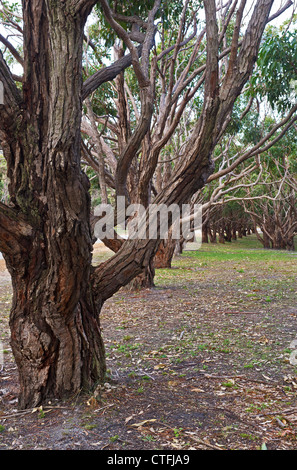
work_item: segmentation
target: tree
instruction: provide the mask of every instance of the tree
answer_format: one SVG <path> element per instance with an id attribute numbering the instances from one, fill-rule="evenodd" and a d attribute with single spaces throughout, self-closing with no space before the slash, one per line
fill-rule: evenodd
<path id="1" fill-rule="evenodd" d="M 178 18 L 174 8 L 168 13 L 159 32 L 160 39 L 151 61 L 150 72 L 154 85 L 154 108 L 150 126 L 142 142 L 137 156 L 134 155 L 126 180 L 125 192 L 128 202 L 146 207 L 161 190 L 163 178 L 167 183 L 170 173 L 170 165 L 165 162 L 166 170 L 162 175 L 164 155 L 172 147 L 171 140 L 178 126 L 187 104 L 192 100 L 204 81 L 205 57 L 199 60 L 201 42 L 205 34 L 205 28 L 197 35 L 196 12 L 201 6 L 187 0 L 182 7 Z M 137 127 L 142 117 L 141 108 L 141 96 L 135 75 L 129 69 L 118 75 L 110 95 L 114 105 L 114 110 L 105 113 L 104 118 L 99 115 L 101 108 L 97 106 L 98 96 L 93 96 L 93 110 L 89 105 L 82 127 L 83 133 L 88 136 L 88 148 L 85 148 L 85 159 L 100 176 L 99 168 L 103 150 L 105 154 L 105 164 L 113 177 L 108 180 L 115 191 L 121 162 L 118 156 L 133 143 L 131 139 L 132 129 L 137 135 Z M 162 239 L 156 255 L 143 273 L 133 280 L 132 286 L 152 286 L 157 256 L 162 253 L 165 243 Z M 119 236 L 116 240 L 105 237 L 101 240 L 112 250 L 117 251 L 125 241 Z M 124 52 L 125 42 L 114 45 L 115 55 L 122 56 Z M 101 181 L 108 178 L 107 173 L 101 170 Z M 130 16 L 128 21 L 132 22 L 136 20 Z M 100 187 L 105 186 L 104 180 Z M 170 29 L 167 27 L 170 19 Z"/>
<path id="2" fill-rule="evenodd" d="M 245 211 L 250 217 L 253 222 L 258 239 L 262 243 L 264 248 L 295 250 L 294 238 L 297 234 L 297 211 L 296 188 L 296 178 L 292 170 L 292 166 L 284 151 L 285 145 L 283 145 L 282 164 L 275 157 L 271 156 L 268 161 L 262 163 L 261 168 L 261 178 L 257 178 L 254 184 L 250 184 L 245 190 L 245 194 L 243 194 L 241 204 Z M 257 226 L 261 229 L 262 235 L 256 230 Z M 292 138 L 292 146 L 294 145 Z"/>
<path id="3" fill-rule="evenodd" d="M 256 157 L 255 164 L 246 166 L 245 170 L 229 179 L 221 182 L 212 191 L 208 201 L 202 205 L 206 208 L 205 221 L 210 237 L 213 232 L 225 233 L 226 240 L 231 241 L 232 232 L 229 225 L 234 221 L 233 227 L 241 234 L 245 232 L 240 228 L 244 227 L 246 232 L 251 229 L 251 223 L 254 232 L 264 248 L 268 248 L 294 250 L 294 238 L 296 234 L 297 221 L 296 186 L 296 142 L 295 129 L 291 129 L 285 137 L 267 151 Z M 262 234 L 257 231 L 259 227 Z"/>
<path id="4" fill-rule="evenodd" d="M 102 73 L 83 84 L 82 62 L 84 31 L 87 18 L 96 2 L 92 0 L 67 0 L 60 2 L 49 0 L 23 0 L 23 56 L 24 72 L 19 89 L 1 53 L 0 58 L 0 79 L 4 85 L 5 101 L 0 113 L 1 144 L 7 162 L 10 200 L 8 205 L 0 204 L 0 247 L 12 278 L 13 302 L 10 317 L 11 345 L 19 372 L 20 386 L 19 406 L 23 408 L 36 406 L 50 397 L 62 398 L 91 388 L 104 379 L 105 369 L 104 345 L 101 336 L 99 315 L 103 302 L 142 271 L 158 248 L 159 240 L 145 239 L 127 240 L 116 254 L 98 267 L 92 267 L 92 234 L 90 216 L 89 182 L 81 167 L 81 124 L 82 102 L 102 81 Z M 236 12 L 235 25 L 231 40 L 228 67 L 223 80 L 219 83 L 219 60 L 220 36 L 224 31 L 218 29 L 215 0 L 204 1 L 206 33 L 206 61 L 202 111 L 184 150 L 183 158 L 167 185 L 156 198 L 156 203 L 181 205 L 189 200 L 194 193 L 204 185 L 213 170 L 211 155 L 229 121 L 235 101 L 252 73 L 262 35 L 269 18 L 273 0 L 258 0 L 246 29 L 239 42 L 239 31 L 246 1 L 229 3 L 225 15 Z M 126 178 L 133 159 L 150 126 L 154 97 L 153 78 L 149 74 L 150 49 L 155 29 L 155 18 L 160 8 L 160 2 L 156 0 L 148 11 L 141 59 L 129 33 L 115 21 L 115 14 L 105 0 L 98 2 L 106 18 L 120 37 L 126 42 L 141 95 L 141 116 L 139 124 L 119 158 L 116 182 L 118 194 L 126 194 Z M 104 71 L 110 79 L 116 68 L 112 65 Z"/>
<path id="5" fill-rule="evenodd" d="M 128 201 L 146 206 L 155 199 L 173 175 L 183 156 L 183 148 L 195 125 L 195 116 L 201 114 L 205 64 L 203 52 L 205 48 L 205 28 L 196 36 L 196 19 L 191 2 L 185 2 L 178 25 L 170 16 L 170 32 L 163 27 L 159 33 L 160 40 L 151 65 L 151 75 L 155 77 L 155 104 L 150 127 L 136 157 L 134 157 L 127 176 L 126 189 Z M 217 186 L 211 182 L 221 179 L 227 184 L 230 173 L 245 165 L 245 160 L 252 160 L 263 151 L 265 145 L 271 145 L 284 134 L 296 119 L 296 104 L 291 102 L 290 85 L 293 79 L 292 73 L 285 75 L 286 65 L 289 59 L 294 62 L 294 46 L 296 34 L 290 33 L 290 48 L 286 48 L 286 61 L 277 77 L 270 71 L 277 61 L 275 55 L 266 53 L 271 49 L 273 41 L 279 41 L 275 34 L 270 39 L 271 27 L 261 44 L 256 72 L 242 94 L 237 99 L 232 111 L 232 118 L 226 129 L 223 140 L 214 151 L 215 172 L 210 176 L 209 193 L 212 201 L 222 193 L 222 180 Z M 127 69 L 116 78 L 114 86 L 109 89 L 110 100 L 105 99 L 105 103 L 109 102 L 108 109 L 99 105 L 95 95 L 92 103 L 97 112 L 89 108 L 83 123 L 83 133 L 88 136 L 89 147 L 85 153 L 85 158 L 103 181 L 100 186 L 110 185 L 114 194 L 118 159 L 125 145 L 129 146 L 129 138 L 141 115 L 140 102 L 135 76 Z M 171 237 L 169 232 L 167 240 L 162 240 L 154 258 L 146 269 L 131 285 L 139 287 L 152 285 L 155 267 L 170 267 L 176 243 Z M 286 106 L 279 110 L 284 114 L 287 110 L 287 115 L 272 127 L 264 126 L 258 116 L 263 115 L 261 100 L 267 97 L 273 105 L 286 97 Z M 221 34 L 223 51 L 220 55 L 221 60 L 220 77 L 223 81 L 227 64 L 226 59 L 234 22 L 230 13 L 227 20 L 224 9 L 218 9 L 218 16 L 228 34 Z M 118 239 L 103 238 L 104 243 L 115 252 L 126 242 L 114 232 Z M 273 82 L 268 89 L 263 86 L 263 74 Z M 99 171 L 103 151 L 107 169 Z M 117 54 L 123 54 L 123 43 L 115 46 Z M 285 78 L 288 88 L 284 90 L 282 84 Z M 277 131 L 283 129 L 282 135 Z M 114 108 L 110 109 L 112 101 Z M 274 89 L 273 96 L 270 89 Z"/>

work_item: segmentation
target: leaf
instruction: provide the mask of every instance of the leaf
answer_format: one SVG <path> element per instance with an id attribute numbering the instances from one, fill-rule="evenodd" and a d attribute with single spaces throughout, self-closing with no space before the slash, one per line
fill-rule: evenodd
<path id="1" fill-rule="evenodd" d="M 95 407 L 99 404 L 98 403 L 97 399 L 93 396 L 88 400 L 87 401 L 87 406 Z"/>
<path id="2" fill-rule="evenodd" d="M 135 415 L 132 415 L 130 416 L 125 419 L 125 423 L 127 424 L 133 417 Z"/>
<path id="3" fill-rule="evenodd" d="M 166 364 L 159 364 L 153 367 L 155 368 L 153 369 L 158 370 L 164 368 L 166 368 Z"/>
<path id="4" fill-rule="evenodd" d="M 261 449 L 262 450 L 267 450 L 267 447 L 265 441 L 263 444 L 262 442 Z"/>
<path id="5" fill-rule="evenodd" d="M 130 426 L 137 427 L 143 426 L 145 424 L 150 422 L 154 422 L 157 420 L 155 419 L 148 419 L 150 420 L 145 420 L 139 423 L 135 423 L 130 425 Z"/>
<path id="6" fill-rule="evenodd" d="M 177 381 L 171 380 L 173 381 L 168 381 L 168 385 L 169 387 L 173 387 L 173 388 L 178 386 L 179 384 L 179 382 Z"/>
<path id="7" fill-rule="evenodd" d="M 160 352 L 156 350 L 153 350 L 148 353 L 150 355 L 156 355 L 160 354 Z"/>

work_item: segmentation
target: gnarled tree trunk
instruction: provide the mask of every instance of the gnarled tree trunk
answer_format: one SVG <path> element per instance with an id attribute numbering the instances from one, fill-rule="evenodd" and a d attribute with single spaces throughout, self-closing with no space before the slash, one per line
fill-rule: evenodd
<path id="1" fill-rule="evenodd" d="M 165 239 L 161 240 L 158 249 L 154 258 L 154 265 L 156 269 L 169 268 L 171 268 L 172 260 L 173 257 L 175 252 L 176 244 L 177 241 L 172 237 L 172 230 L 168 230 L 168 237 Z"/>
<path id="2" fill-rule="evenodd" d="M 90 202 L 88 181 L 80 168 L 80 131 L 82 76 L 81 66 L 83 30 L 87 11 L 77 14 L 62 2 L 31 1 L 25 0 L 23 4 L 24 18 L 24 68 L 23 97 L 18 110 L 18 128 L 14 127 L 14 139 L 11 145 L 6 134 L 3 148 L 8 164 L 10 200 L 17 221 L 21 217 L 26 223 L 26 237 L 18 238 L 13 234 L 9 236 L 15 240 L 2 250 L 12 278 L 13 292 L 13 303 L 10 317 L 11 345 L 19 372 L 20 388 L 20 404 L 22 408 L 36 406 L 46 398 L 67 396 L 80 392 L 85 386 L 89 388 L 104 378 L 105 366 L 104 349 L 101 337 L 98 306 L 89 287 L 92 245 L 90 222 Z M 12 88 L 14 84 L 7 71 L 7 80 Z"/>
<path id="3" fill-rule="evenodd" d="M 29 277 L 25 269 L 21 266 L 12 278 L 14 287 L 14 300 L 10 317 L 11 339 L 12 350 L 19 370 L 20 393 L 19 406 L 23 408 L 35 406 L 52 397 L 59 398 L 70 397 L 82 391 L 89 391 L 99 382 L 103 381 L 105 374 L 105 353 L 101 335 L 98 311 L 91 293 L 86 288 L 84 293 L 80 290 L 79 300 L 70 298 L 74 297 L 71 283 L 76 280 L 75 273 L 69 281 L 69 290 L 63 285 L 51 285 L 52 291 L 51 296 L 48 287 L 48 276 L 44 270 L 41 282 Z M 29 264 L 30 274 L 34 274 L 34 270 L 39 268 L 40 256 L 33 252 Z M 69 310 L 66 305 L 73 302 L 74 305 Z"/>

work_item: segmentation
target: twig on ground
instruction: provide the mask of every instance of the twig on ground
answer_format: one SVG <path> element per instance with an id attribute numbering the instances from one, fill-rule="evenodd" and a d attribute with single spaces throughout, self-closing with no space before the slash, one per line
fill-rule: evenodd
<path id="1" fill-rule="evenodd" d="M 107 405 L 98 409 L 95 409 L 94 412 L 96 413 L 102 410 L 104 410 L 108 408 L 110 408 L 116 405 L 114 404 L 110 404 L 108 405 Z"/>
<path id="2" fill-rule="evenodd" d="M 185 434 L 189 435 L 191 439 L 198 443 L 207 447 L 209 447 L 216 450 L 223 450 L 225 449 L 216 445 L 211 444 L 202 440 L 203 439 L 197 438 L 198 437 L 192 435 L 191 433 L 187 432 Z"/>

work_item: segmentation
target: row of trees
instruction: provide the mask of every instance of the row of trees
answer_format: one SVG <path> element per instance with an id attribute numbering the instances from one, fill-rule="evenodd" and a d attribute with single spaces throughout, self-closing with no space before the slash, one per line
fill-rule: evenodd
<path id="1" fill-rule="evenodd" d="M 9 197 L 0 206 L 0 248 L 12 278 L 13 302 L 10 318 L 11 342 L 20 377 L 19 405 L 23 408 L 36 406 L 50 397 L 65 397 L 93 387 L 105 377 L 105 355 L 100 326 L 100 311 L 105 301 L 138 276 L 145 280 L 153 278 L 154 260 L 158 252 L 164 257 L 166 244 L 157 239 L 123 239 L 119 236 L 102 240 L 115 251 L 111 258 L 97 266 L 92 266 L 94 215 L 91 195 L 96 194 L 102 203 L 115 203 L 117 195 L 124 197 L 127 203 L 141 204 L 147 208 L 151 202 L 168 205 L 203 202 L 205 210 L 219 200 L 219 195 L 240 178 L 258 167 L 259 154 L 264 155 L 287 133 L 297 119 L 297 106 L 287 94 L 286 106 L 273 122 L 258 134 L 260 119 L 249 134 L 254 113 L 259 115 L 259 97 L 268 95 L 269 87 L 263 91 L 263 74 L 271 65 L 266 56 L 255 68 L 258 52 L 276 32 L 265 28 L 291 6 L 291 1 L 277 11 L 272 0 L 256 0 L 251 12 L 246 1 L 231 0 L 226 2 L 187 0 L 150 0 L 146 3 L 122 1 L 120 12 L 117 1 L 71 0 L 23 0 L 20 8 L 1 0 L 1 18 L 11 33 L 0 39 L 6 49 L 0 56 L 0 79 L 4 86 L 5 101 L 0 110 L 0 139 L 7 167 Z M 278 74 L 269 73 L 274 79 L 291 81 L 295 68 L 288 70 L 285 63 L 278 61 Z M 295 48 L 288 25 L 279 39 L 286 44 L 289 56 Z M 16 74 L 9 68 L 11 57 L 20 64 L 23 72 Z M 211 188 L 209 200 L 205 199 L 204 186 Z M 22 42 L 19 48 L 12 40 L 13 33 Z M 284 105 L 280 90 L 276 98 Z"/>
<path id="2" fill-rule="evenodd" d="M 288 132 L 295 121 L 295 106 L 294 73 L 291 63 L 294 58 L 296 39 L 288 21 L 282 28 L 269 27 L 262 42 L 256 71 L 249 84 L 237 100 L 232 113 L 232 118 L 226 129 L 223 137 L 214 152 L 217 171 L 211 175 L 207 189 L 193 196 L 204 206 L 203 236 L 205 241 L 207 229 L 211 239 L 217 233 L 220 240 L 231 240 L 231 232 L 243 232 L 256 224 L 263 230 L 263 225 L 260 221 L 263 211 L 259 203 L 255 209 L 253 220 L 244 210 L 248 207 L 241 205 L 242 215 L 236 214 L 236 225 L 230 214 L 226 217 L 218 214 L 223 211 L 214 205 L 222 202 L 224 195 L 249 182 L 256 186 L 255 174 L 261 158 L 275 159 L 275 166 L 283 157 L 283 151 L 291 153 L 291 161 L 295 155 L 295 130 Z M 163 27 L 156 60 L 161 60 L 163 68 L 155 80 L 157 92 L 155 99 L 158 104 L 154 110 L 152 119 L 154 124 L 139 152 L 139 160 L 134 161 L 127 189 L 129 202 L 146 206 L 155 199 L 174 172 L 182 154 L 182 149 L 193 128 L 193 116 L 202 109 L 198 82 L 191 93 L 184 94 L 187 85 L 195 83 L 198 68 L 192 70 L 186 83 L 177 73 L 173 63 L 177 63 L 185 78 L 197 60 L 197 43 L 203 42 L 203 29 L 195 43 L 194 38 L 197 31 L 196 17 L 190 14 L 191 8 L 187 3 L 180 21 L 170 33 Z M 112 201 L 117 192 L 115 184 L 118 154 L 127 142 L 127 129 L 135 125 L 135 116 L 139 116 L 140 99 L 137 92 L 134 75 L 128 68 L 105 92 L 109 97 L 107 109 L 100 108 L 104 100 L 99 92 L 86 107 L 82 127 L 86 168 L 93 168 L 93 178 L 99 177 L 93 203 Z M 133 280 L 132 287 L 153 285 L 154 267 L 170 267 L 173 253 L 184 244 L 182 238 L 178 243 L 170 238 L 170 231 L 167 241 L 160 244 L 153 261 L 142 274 Z M 104 243 L 116 253 L 125 241 L 115 233 L 116 240 L 103 238 Z M 267 241 L 266 230 L 260 238 L 265 247 L 293 246 L 292 242 L 283 240 L 280 245 Z M 124 43 L 114 44 L 114 57 L 123 56 Z M 268 186 L 263 185 L 258 174 L 257 179 L 258 196 L 267 192 Z M 171 42 L 177 37 L 182 38 L 182 47 Z M 247 195 L 237 190 L 237 198 L 246 199 Z M 170 88 L 175 90 L 174 101 L 169 98 Z M 90 28 L 89 41 L 93 40 L 94 29 Z M 191 32 L 188 37 L 182 36 L 183 29 Z M 210 210 L 213 227 L 209 228 Z M 281 145 L 276 144 L 286 134 Z M 174 61 L 169 55 L 174 50 Z M 263 87 L 263 74 L 267 79 Z M 295 235 L 290 229 L 290 238 Z M 238 184 L 232 188 L 233 180 Z M 275 75 L 275 66 L 279 72 Z M 228 204 L 227 211 L 232 210 Z"/>
<path id="3" fill-rule="evenodd" d="M 265 248 L 295 250 L 294 238 L 297 234 L 297 228 L 296 169 L 296 134 L 294 126 L 283 139 L 257 159 L 256 168 L 247 167 L 240 173 L 240 179 L 234 178 L 229 180 L 230 186 L 225 182 L 217 183 L 216 188 L 211 190 L 211 196 L 215 201 L 209 207 L 205 202 L 206 210 L 204 216 L 204 233 L 208 230 L 210 239 L 212 239 L 212 232 L 217 232 L 220 236 L 220 241 L 226 240 L 231 241 L 237 231 L 240 236 L 246 232 L 253 231 Z M 209 200 L 209 192 L 205 192 L 204 197 Z"/>

